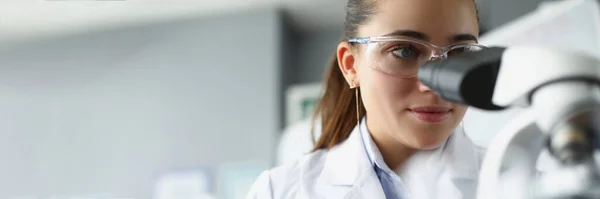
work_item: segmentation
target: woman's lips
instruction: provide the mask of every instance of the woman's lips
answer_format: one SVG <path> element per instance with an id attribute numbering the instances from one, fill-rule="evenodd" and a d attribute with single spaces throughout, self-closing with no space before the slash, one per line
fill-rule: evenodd
<path id="1" fill-rule="evenodd" d="M 427 106 L 429 107 L 417 107 L 411 108 L 409 109 L 412 115 L 414 116 L 418 119 L 424 122 L 431 123 L 438 123 L 448 119 L 451 113 L 451 108 L 445 107 L 431 106 Z"/>

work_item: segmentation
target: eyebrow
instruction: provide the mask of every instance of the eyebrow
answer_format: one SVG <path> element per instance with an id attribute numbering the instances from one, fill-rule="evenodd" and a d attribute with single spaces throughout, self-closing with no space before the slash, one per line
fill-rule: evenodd
<path id="1" fill-rule="evenodd" d="M 426 34 L 425 33 L 412 30 L 396 30 L 396 31 L 383 35 L 384 36 L 404 36 L 413 38 L 421 40 L 428 41 L 430 40 L 430 37 Z M 475 41 L 477 41 L 477 37 L 473 35 L 469 34 L 459 34 L 454 36 L 449 40 L 452 42 Z"/>
<path id="2" fill-rule="evenodd" d="M 410 30 L 396 30 L 396 31 L 383 35 L 384 36 L 404 36 L 411 37 L 416 39 L 423 40 L 427 41 L 430 40 L 429 36 L 428 36 L 424 33 L 416 31 Z"/>
<path id="3" fill-rule="evenodd" d="M 472 41 L 477 41 L 478 39 L 474 35 L 468 34 L 457 34 L 459 35 L 455 35 L 451 40 L 453 42 Z"/>

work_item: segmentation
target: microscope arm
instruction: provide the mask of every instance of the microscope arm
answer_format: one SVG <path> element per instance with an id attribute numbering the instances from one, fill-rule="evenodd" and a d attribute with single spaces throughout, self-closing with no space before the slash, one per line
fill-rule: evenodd
<path id="1" fill-rule="evenodd" d="M 538 155 L 542 150 L 544 146 L 544 137 L 535 123 L 535 113 L 531 111 L 526 110 L 520 117 L 514 120 L 498 133 L 487 149 L 480 173 L 478 186 L 477 198 L 482 199 L 508 198 L 517 199 L 521 199 L 530 198 L 529 193 L 528 186 L 537 173 L 535 167 Z M 500 192 L 499 187 L 503 187 Z"/>

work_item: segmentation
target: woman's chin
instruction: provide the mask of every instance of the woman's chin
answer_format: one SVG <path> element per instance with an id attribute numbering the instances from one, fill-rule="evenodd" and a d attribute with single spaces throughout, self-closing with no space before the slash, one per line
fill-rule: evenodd
<path id="1" fill-rule="evenodd" d="M 450 135 L 435 135 L 437 136 L 431 135 L 427 135 L 429 136 L 416 136 L 414 140 L 411 144 L 413 148 L 421 150 L 428 150 L 435 149 L 441 146 L 445 143 L 449 136 Z"/>

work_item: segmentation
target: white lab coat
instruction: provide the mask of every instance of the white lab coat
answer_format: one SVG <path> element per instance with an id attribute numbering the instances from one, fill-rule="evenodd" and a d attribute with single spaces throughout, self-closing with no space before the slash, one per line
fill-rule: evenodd
<path id="1" fill-rule="evenodd" d="M 249 192 L 247 199 L 357 199 L 361 198 L 376 199 L 386 199 L 379 180 L 370 162 L 358 128 L 355 128 L 347 140 L 330 150 L 320 150 L 306 155 L 291 164 L 287 164 L 264 172 L 258 177 Z M 475 197 L 478 174 L 483 156 L 483 151 L 478 147 L 461 131 L 457 130 L 450 137 L 444 146 L 431 151 L 418 152 L 407 161 L 402 171 L 397 171 L 403 182 L 408 199 L 471 199 Z"/>

